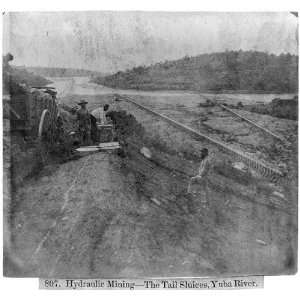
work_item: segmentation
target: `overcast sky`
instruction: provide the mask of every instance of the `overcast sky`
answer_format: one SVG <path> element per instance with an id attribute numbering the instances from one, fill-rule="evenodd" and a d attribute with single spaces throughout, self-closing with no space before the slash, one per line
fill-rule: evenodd
<path id="1" fill-rule="evenodd" d="M 186 55 L 192 56 L 204 53 L 217 52 L 227 50 L 258 50 L 278 54 L 283 52 L 298 53 L 297 36 L 297 24 L 298 18 L 289 13 L 183 13 L 119 12 L 57 12 L 53 13 L 10 13 L 4 17 L 4 53 L 10 51 L 15 57 L 14 64 L 32 66 L 66 67 L 90 69 L 109 73 L 139 65 L 147 65 L 160 61 L 180 58 Z"/>

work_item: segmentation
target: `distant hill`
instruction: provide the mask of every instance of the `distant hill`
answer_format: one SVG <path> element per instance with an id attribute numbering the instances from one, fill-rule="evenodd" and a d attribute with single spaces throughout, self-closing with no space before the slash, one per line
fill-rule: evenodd
<path id="1" fill-rule="evenodd" d="M 298 88 L 298 56 L 289 54 L 274 55 L 263 52 L 253 51 L 243 51 L 228 51 L 224 52 L 207 54 L 191 57 L 187 56 L 179 60 L 167 61 L 148 66 L 141 66 L 125 71 L 120 71 L 112 75 L 106 76 L 99 76 L 93 79 L 96 83 L 115 88 L 150 90 L 184 90 L 222 92 L 226 91 L 253 92 L 283 92 L 281 93 L 297 92 Z"/>
<path id="2" fill-rule="evenodd" d="M 65 68 L 35 67 L 26 67 L 26 69 L 38 75 L 46 77 L 82 77 L 89 76 L 87 77 L 100 76 L 104 76 L 105 74 L 99 72 L 82 69 Z"/>

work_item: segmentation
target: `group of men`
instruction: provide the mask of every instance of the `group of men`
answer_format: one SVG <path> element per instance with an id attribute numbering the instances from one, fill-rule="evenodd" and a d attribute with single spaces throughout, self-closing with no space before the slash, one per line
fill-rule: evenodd
<path id="1" fill-rule="evenodd" d="M 109 105 L 107 104 L 94 110 L 91 112 L 87 109 L 87 105 L 88 101 L 82 100 L 81 101 L 77 103 L 80 107 L 77 111 L 76 109 L 76 114 L 78 125 L 78 131 L 80 138 L 80 144 L 83 145 L 90 145 L 95 138 L 94 137 L 96 131 L 97 133 L 97 123 L 101 124 L 102 125 L 106 124 L 107 120 L 106 118 L 106 114 L 109 109 Z"/>

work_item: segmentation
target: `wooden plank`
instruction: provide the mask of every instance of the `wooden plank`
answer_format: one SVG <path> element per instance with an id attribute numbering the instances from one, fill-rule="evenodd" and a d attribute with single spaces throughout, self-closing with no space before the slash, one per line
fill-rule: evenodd
<path id="1" fill-rule="evenodd" d="M 98 147 L 102 148 L 113 147 L 118 147 L 120 146 L 119 142 L 109 142 L 105 143 L 100 143 Z"/>
<path id="2" fill-rule="evenodd" d="M 83 146 L 79 148 L 75 149 L 76 151 L 81 152 L 95 152 L 105 150 L 110 150 L 119 149 L 120 147 L 120 146 L 119 142 L 112 142 L 108 143 L 100 143 L 99 145 L 89 146 Z"/>

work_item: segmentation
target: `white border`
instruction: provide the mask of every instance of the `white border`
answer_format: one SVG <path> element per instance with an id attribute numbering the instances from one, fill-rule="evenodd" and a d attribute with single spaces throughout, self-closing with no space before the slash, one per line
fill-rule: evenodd
<path id="1" fill-rule="evenodd" d="M 83 298 L 100 299 L 113 297 L 125 299 L 140 299 L 141 295 L 144 299 L 161 298 L 168 296 L 179 299 L 183 297 L 188 297 L 192 299 L 220 298 L 221 299 L 260 299 L 298 299 L 300 294 L 300 277 L 299 273 L 294 276 L 277 276 L 265 278 L 265 289 L 261 290 L 210 291 L 171 291 L 59 291 L 44 291 L 38 290 L 38 279 L 32 279 L 0 278 L 0 290 L 2 295 L 2 299 L 49 299 L 56 298 L 73 299 Z M 50 11 L 65 10 L 141 10 L 164 11 L 245 11 L 300 11 L 300 1 L 292 0 L 276 1 L 251 0 L 253 1 L 231 0 L 224 1 L 208 0 L 204 1 L 198 0 L 186 0 L 182 1 L 168 0 L 149 0 L 151 1 L 125 0 L 93 1 L 87 0 L 81 1 L 43 0 L 27 0 L 23 1 L 11 0 L 1 0 L 1 11 L 41 11 L 46 10 Z M 0 140 L 1 154 L 0 171 L 2 180 L 2 135 Z M 2 248 L 2 212 L 1 215 L 1 225 L 0 248 Z M 2 250 L 1 253 L 0 271 L 2 276 Z M 1 50 L 2 48 L 2 18 L 1 20 Z M 0 195 L 2 195 L 2 183 L 0 186 Z M 2 107 L 0 115 L 2 121 Z M 1 123 L 1 135 L 2 133 L 2 122 Z M 299 256 L 299 246 L 298 248 L 298 258 Z M 0 83 L 2 86 L 2 77 Z"/>

